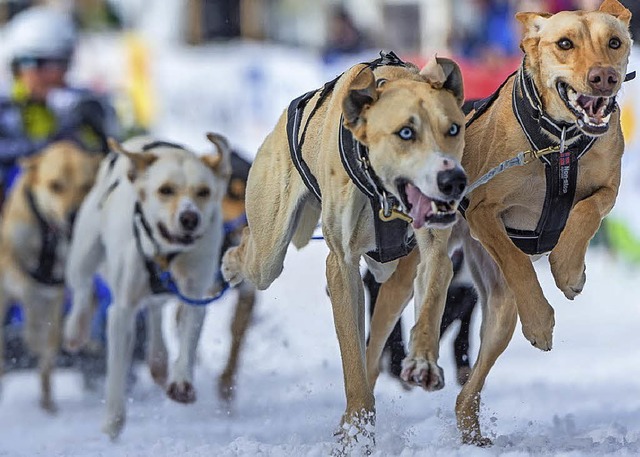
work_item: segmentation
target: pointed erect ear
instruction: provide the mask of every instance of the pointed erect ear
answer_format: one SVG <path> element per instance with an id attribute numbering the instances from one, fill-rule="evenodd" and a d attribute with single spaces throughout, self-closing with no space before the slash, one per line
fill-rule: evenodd
<path id="1" fill-rule="evenodd" d="M 230 158 L 231 150 L 228 141 L 223 135 L 211 133 L 207 133 L 207 138 L 216 148 L 216 153 L 202 155 L 200 158 L 203 163 L 217 174 L 226 178 L 227 178 L 231 175 Z"/>
<path id="2" fill-rule="evenodd" d="M 518 12 L 515 16 L 518 21 L 523 25 L 523 38 L 532 38 L 538 36 L 540 31 L 544 25 L 547 19 L 553 15 L 548 13 L 526 12 Z"/>
<path id="3" fill-rule="evenodd" d="M 442 58 L 435 56 L 421 69 L 420 73 L 430 85 L 437 89 L 441 88 L 449 91 L 453 93 L 459 106 L 464 103 L 464 93 L 462 73 L 458 65 L 453 60 L 446 58 Z"/>
<path id="4" fill-rule="evenodd" d="M 598 11 L 610 14 L 616 17 L 624 23 L 628 28 L 632 16 L 631 12 L 621 3 L 617 0 L 604 0 L 600 6 Z"/>
<path id="5" fill-rule="evenodd" d="M 159 158 L 155 155 L 147 152 L 131 152 L 124 149 L 122 145 L 112 138 L 108 138 L 108 143 L 111 150 L 128 157 L 132 164 L 132 168 L 129 170 L 128 175 L 129 180 L 133 182 L 139 174 L 143 172 Z"/>
<path id="6" fill-rule="evenodd" d="M 373 72 L 370 68 L 365 67 L 358 73 L 349 86 L 346 97 L 344 99 L 342 105 L 345 126 L 355 133 L 363 127 L 362 120 L 363 111 L 377 101 L 378 96 L 375 79 Z"/>

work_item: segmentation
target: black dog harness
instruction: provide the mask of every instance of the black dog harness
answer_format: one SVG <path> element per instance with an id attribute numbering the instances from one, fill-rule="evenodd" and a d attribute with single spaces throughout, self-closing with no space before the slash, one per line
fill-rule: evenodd
<path id="1" fill-rule="evenodd" d="M 576 125 L 555 121 L 546 115 L 542 108 L 542 102 L 533 81 L 525 71 L 524 64 L 516 71 L 512 94 L 512 107 L 518 121 L 530 144 L 535 151 L 541 151 L 551 148 L 558 148 L 558 153 L 538 156 L 545 166 L 546 188 L 545 198 L 541 214 L 535 230 L 522 230 L 506 227 L 507 233 L 516 246 L 526 254 L 535 255 L 551 251 L 555 246 L 566 224 L 573 205 L 577 183 L 579 161 L 591 148 L 597 139 L 584 134 Z M 493 95 L 475 104 L 475 112 L 466 124 L 467 128 L 485 112 L 497 98 L 500 91 L 513 74 L 505 81 Z M 463 216 L 470 202 L 465 197 L 459 206 Z"/>
<path id="2" fill-rule="evenodd" d="M 396 210 L 401 204 L 395 197 L 386 191 L 369 163 L 368 148 L 354 138 L 350 130 L 345 127 L 341 115 L 338 146 L 341 160 L 345 170 L 356 187 L 368 197 L 373 212 L 376 242 L 376 250 L 368 252 L 367 255 L 378 262 L 385 263 L 407 255 L 415 245 L 415 238 L 409 231 L 409 220 Z M 292 101 L 288 108 L 286 127 L 291 158 L 303 181 L 311 193 L 320 201 L 322 197 L 320 187 L 315 177 L 302 157 L 302 149 L 308 125 L 311 119 L 334 88 L 341 75 L 331 81 L 327 82 L 319 92 L 318 100 L 309 115 L 300 135 L 301 123 L 305 108 L 310 100 L 317 94 L 318 90 L 308 92 Z M 374 69 L 383 66 L 407 66 L 394 52 L 381 52 L 379 58 L 366 64 L 368 68 Z"/>
<path id="3" fill-rule="evenodd" d="M 38 258 L 38 265 L 36 269 L 31 271 L 27 270 L 28 275 L 39 283 L 44 285 L 55 286 L 64 285 L 64 277 L 54 277 L 53 272 L 57 257 L 56 253 L 58 244 L 61 235 L 57 229 L 47 222 L 37 207 L 34 196 L 30 191 L 26 191 L 26 198 L 30 209 L 36 218 L 39 226 L 41 237 L 41 246 Z"/>

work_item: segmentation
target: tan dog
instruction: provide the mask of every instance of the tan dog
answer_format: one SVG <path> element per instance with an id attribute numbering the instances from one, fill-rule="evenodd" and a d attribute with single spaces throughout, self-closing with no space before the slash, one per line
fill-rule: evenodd
<path id="1" fill-rule="evenodd" d="M 520 13 L 516 16 L 525 28 L 521 44 L 525 57 L 521 69 L 507 80 L 492 101 L 472 112 L 467 119 L 466 144 L 462 163 L 472 182 L 521 151 L 535 150 L 525 157 L 533 159 L 525 166 L 510 169 L 470 192 L 465 218 L 454 227 L 451 245 L 462 241 L 483 306 L 482 340 L 477 361 L 468 380 L 457 399 L 456 414 L 464 442 L 486 445 L 491 442 L 481 435 L 478 415 L 481 390 L 490 369 L 509 343 L 519 315 L 525 337 L 536 347 L 543 350 L 551 350 L 554 311 L 544 296 L 531 261 L 547 252 L 556 286 L 571 300 L 580 293 L 585 283 L 585 255 L 589 242 L 614 204 L 619 185 L 621 161 L 624 145 L 615 98 L 625 77 L 631 43 L 628 29 L 631 13 L 616 0 L 605 0 L 596 12 L 563 12 L 556 14 Z M 410 281 L 415 275 L 415 259 L 408 258 L 382 288 L 376 308 L 378 322 L 373 324 L 369 359 L 369 374 L 372 384 L 377 374 L 373 365 L 379 356 L 378 348 L 386 338 L 388 328 L 411 295 Z M 424 348 L 437 354 L 433 338 L 425 345 L 426 337 L 438 331 L 439 321 L 429 322 L 420 316 L 412 333 L 412 346 L 405 366 L 424 354 Z M 428 300 L 426 306 L 435 310 L 432 315 L 441 315 L 444 304 L 439 293 Z M 414 382 L 411 370 L 402 373 L 407 381 Z M 554 148 L 550 154 L 537 158 L 547 146 Z M 446 290 L 448 283 L 440 283 L 439 290 Z"/>
<path id="2" fill-rule="evenodd" d="M 64 270 L 68 246 L 74 217 L 83 199 L 89 191 L 94 181 L 100 157 L 92 155 L 69 142 L 59 142 L 47 147 L 41 153 L 21 161 L 23 170 L 5 203 L 0 224 L 1 235 L 0 248 L 0 320 L 4 319 L 7 304 L 12 300 L 17 300 L 23 305 L 25 313 L 24 338 L 30 350 L 39 357 L 39 366 L 41 381 L 41 407 L 52 412 L 56 408 L 51 395 L 51 373 L 61 345 L 61 325 L 64 297 Z M 0 355 L 3 351 L 4 336 L 0 325 Z"/>
<path id="3" fill-rule="evenodd" d="M 374 63 L 355 66 L 321 90 L 310 94 L 309 105 L 300 112 L 290 110 L 282 116 L 259 150 L 249 175 L 246 197 L 248 224 L 239 247 L 228 250 L 224 256 L 222 270 L 225 278 L 234 285 L 247 278 L 260 289 L 265 289 L 280 275 L 289 242 L 301 248 L 308 242 L 321 216 L 322 229 L 330 251 L 327 261 L 327 281 L 342 358 L 347 404 L 338 436 L 343 445 L 337 453 L 348 453 L 355 443 L 366 448 L 373 444 L 373 428 L 375 417 L 373 391 L 366 378 L 364 363 L 364 292 L 359 270 L 360 260 L 363 256 L 380 280 L 387 279 L 398 262 L 377 263 L 367 254 L 379 248 L 374 227 L 378 212 L 372 212 L 367 196 L 355 185 L 342 162 L 355 151 L 350 149 L 341 157 L 339 141 L 349 134 L 368 149 L 367 157 L 360 156 L 358 168 L 375 175 L 387 197 L 393 195 L 399 205 L 389 213 L 412 219 L 417 237 L 431 238 L 451 225 L 455 219 L 455 209 L 466 184 L 466 178 L 458 163 L 463 147 L 463 115 L 460 108 L 463 97 L 461 75 L 456 63 L 446 59 L 434 59 L 420 71 L 414 66 L 399 64 L 395 55 L 386 55 Z M 302 151 L 295 160 L 306 163 L 306 177 L 316 177 L 318 188 L 306 186 L 293 161 L 289 146 L 290 139 Z M 294 126 L 294 133 L 288 138 L 287 123 Z M 314 196 L 316 192 L 322 195 L 321 206 Z M 303 125 L 300 133 L 295 131 L 295 125 Z M 446 250 L 442 256 L 447 261 Z"/>

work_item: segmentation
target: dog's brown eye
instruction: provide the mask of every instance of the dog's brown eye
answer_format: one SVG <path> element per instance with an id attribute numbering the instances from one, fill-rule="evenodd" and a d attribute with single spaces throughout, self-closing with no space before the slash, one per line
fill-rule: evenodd
<path id="1" fill-rule="evenodd" d="M 63 192 L 64 188 L 64 184 L 60 181 L 51 181 L 49 184 L 49 188 L 51 192 L 58 194 Z"/>
<path id="2" fill-rule="evenodd" d="M 158 190 L 159 195 L 168 196 L 174 195 L 175 191 L 173 187 L 169 185 L 163 185 Z"/>
<path id="3" fill-rule="evenodd" d="M 609 40 L 609 47 L 613 49 L 617 49 L 620 48 L 621 44 L 620 38 L 614 37 Z"/>
<path id="4" fill-rule="evenodd" d="M 557 44 L 561 49 L 566 50 L 572 49 L 574 46 L 572 41 L 567 38 L 561 38 L 557 43 Z"/>
<path id="5" fill-rule="evenodd" d="M 398 131 L 397 134 L 401 139 L 407 141 L 412 140 L 415 138 L 415 134 L 414 130 L 410 127 L 404 127 Z"/>
<path id="6" fill-rule="evenodd" d="M 199 198 L 207 198 L 210 196 L 211 192 L 209 188 L 202 188 L 197 191 L 196 196 Z"/>

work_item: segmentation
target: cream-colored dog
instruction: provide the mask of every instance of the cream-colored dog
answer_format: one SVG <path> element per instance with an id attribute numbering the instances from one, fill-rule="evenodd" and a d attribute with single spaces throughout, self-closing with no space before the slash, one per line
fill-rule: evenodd
<path id="1" fill-rule="evenodd" d="M 260 289 L 265 289 L 280 275 L 288 245 L 292 241 L 298 248 L 308 243 L 319 220 L 330 252 L 327 259 L 327 281 L 342 358 L 347 404 L 339 434 L 343 447 L 338 451 L 347 453 L 355 442 L 365 446 L 372 445 L 375 419 L 373 391 L 367 380 L 364 365 L 364 298 L 359 266 L 363 256 L 381 281 L 387 278 L 398 262 L 377 263 L 368 254 L 380 247 L 376 240 L 375 220 L 386 215 L 384 208 L 374 212 L 365 193 L 356 186 L 345 168 L 353 154 L 360 154 L 356 161 L 361 165 L 348 165 L 368 174 L 379 186 L 383 199 L 393 196 L 399 204 L 387 214 L 411 220 L 417 237 L 429 239 L 437 236 L 454 222 L 456 208 L 466 184 L 466 177 L 459 164 L 463 146 L 462 81 L 458 65 L 447 59 L 434 59 L 420 71 L 411 64 L 402 65 L 388 55 L 375 63 L 356 65 L 320 91 L 309 94 L 308 105 L 300 111 L 285 113 L 261 146 L 250 171 L 246 195 L 248 224 L 239 247 L 228 250 L 223 258 L 223 276 L 234 285 L 247 278 Z M 358 144 L 352 149 L 340 152 L 345 135 L 352 135 Z M 450 263 L 446 251 L 430 256 L 427 261 Z M 301 172 L 310 181 L 317 180 L 318 188 L 306 187 Z M 288 142 L 295 143 L 300 153 L 294 160 Z M 306 171 L 298 172 L 293 160 L 306 164 Z M 410 226 L 406 225 L 398 240 L 403 241 Z M 294 126 L 294 134 L 287 136 L 287 123 Z M 321 205 L 314 195 L 321 192 Z M 362 155 L 361 146 L 368 148 L 367 154 Z"/>
<path id="2" fill-rule="evenodd" d="M 112 141 L 112 152 L 102 163 L 96 184 L 81 207 L 76 224 L 76 236 L 71 246 L 66 273 L 68 284 L 73 293 L 73 306 L 65 327 L 65 345 L 72 350 L 80 348 L 88 339 L 93 275 L 100 266 L 113 295 L 113 301 L 108 311 L 107 343 L 106 418 L 103 429 L 111 438 L 117 437 L 125 424 L 125 383 L 133 349 L 135 316 L 140 307 L 167 302 L 168 295 L 157 275 L 160 270 L 170 272 L 183 296 L 195 299 L 207 298 L 218 271 L 218 260 L 223 236 L 221 202 L 230 172 L 228 146 L 225 139 L 216 135 L 209 135 L 218 153 L 199 156 L 178 145 L 146 138 L 135 138 L 120 146 Z M 169 373 L 166 348 L 162 336 L 160 306 L 148 306 L 149 340 L 148 356 L 152 377 L 163 387 L 168 378 L 167 395 L 175 401 L 189 403 L 195 401 L 195 390 L 192 383 L 196 350 L 206 308 L 182 305 L 178 326 L 179 353 Z"/>
<path id="3" fill-rule="evenodd" d="M 95 179 L 100 157 L 83 150 L 71 142 L 56 142 L 38 154 L 21 161 L 22 171 L 5 203 L 0 224 L 0 323 L 4 320 L 7 304 L 12 300 L 17 300 L 23 307 L 25 316 L 24 329 L 24 338 L 30 351 L 39 357 L 39 367 L 41 382 L 41 405 L 45 410 L 54 411 L 56 407 L 51 395 L 51 376 L 61 344 L 63 307 L 65 290 L 64 271 L 74 218 L 83 199 L 89 191 Z M 3 354 L 4 335 L 0 324 L 0 354 Z"/>
<path id="4" fill-rule="evenodd" d="M 614 204 L 618 190 L 624 142 L 615 98 L 625 78 L 631 42 L 628 29 L 631 14 L 618 0 L 605 0 L 597 12 L 567 11 L 554 14 L 520 13 L 516 16 L 525 29 L 521 45 L 525 55 L 521 69 L 508 79 L 489 103 L 474 110 L 467 119 L 466 142 L 462 164 L 473 182 L 498 165 L 512 159 L 521 151 L 531 151 L 524 155 L 530 163 L 503 172 L 469 193 L 465 216 L 454 228 L 451 243 L 462 242 L 483 307 L 482 338 L 478 358 L 468 380 L 458 397 L 456 407 L 457 422 L 465 442 L 483 445 L 491 442 L 481 435 L 479 420 L 480 393 L 490 369 L 509 343 L 519 315 L 525 337 L 536 347 L 543 350 L 551 350 L 555 312 L 544 296 L 531 261 L 547 253 L 557 287 L 570 299 L 579 294 L 586 282 L 585 255 L 589 242 Z M 372 343 L 368 355 L 370 381 L 375 382 L 379 350 L 402 307 L 411 295 L 411 282 L 416 270 L 415 263 L 405 262 L 382 288 L 375 310 L 381 323 L 372 324 Z M 403 377 L 408 381 L 426 387 L 409 367 L 426 354 L 437 353 L 437 336 L 440 320 L 423 319 L 424 314 L 417 319 Z M 436 291 L 426 302 L 432 316 L 441 316 L 444 303 L 441 296 L 449 281 L 435 284 Z"/>

